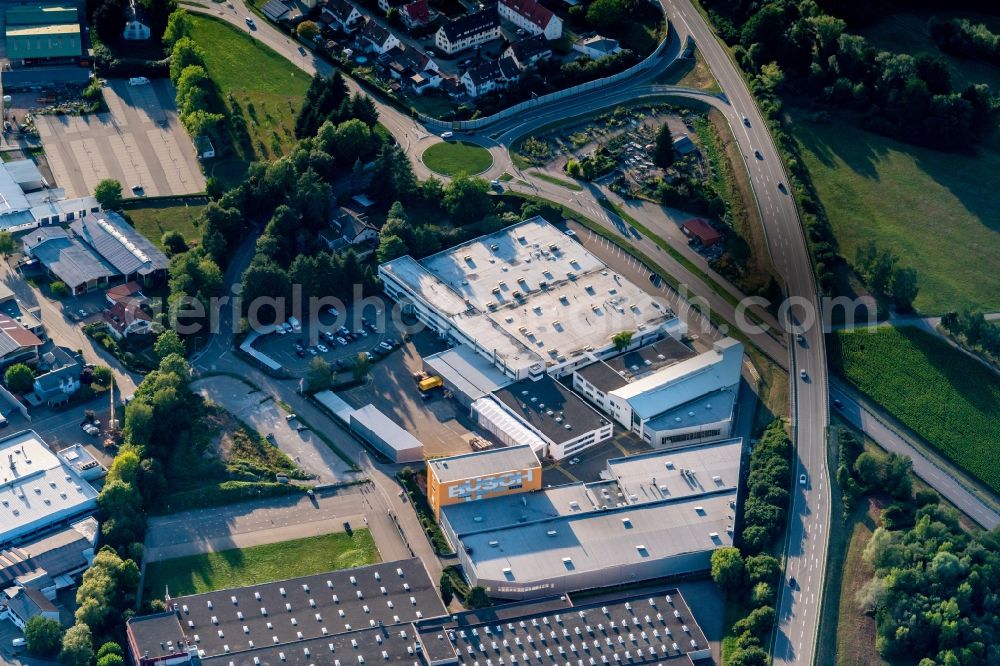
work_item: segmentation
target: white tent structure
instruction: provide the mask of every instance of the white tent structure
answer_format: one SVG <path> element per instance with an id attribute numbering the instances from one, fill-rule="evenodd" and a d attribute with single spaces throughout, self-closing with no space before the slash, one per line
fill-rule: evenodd
<path id="1" fill-rule="evenodd" d="M 529 445 L 539 458 L 546 454 L 547 443 L 541 436 L 507 411 L 501 404 L 491 397 L 487 396 L 472 402 L 472 414 L 478 425 L 498 438 L 501 442 L 507 446 Z"/>

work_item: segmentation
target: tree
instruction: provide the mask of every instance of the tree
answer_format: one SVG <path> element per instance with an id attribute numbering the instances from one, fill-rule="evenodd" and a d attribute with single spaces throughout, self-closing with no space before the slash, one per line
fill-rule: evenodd
<path id="1" fill-rule="evenodd" d="M 654 145 L 653 158 L 654 163 L 663 168 L 667 168 L 674 163 L 675 157 L 673 146 L 673 140 L 668 126 L 665 122 L 657 132 Z"/>
<path id="2" fill-rule="evenodd" d="M 769 663 L 768 654 L 764 649 L 758 646 L 735 650 L 728 658 L 727 662 L 729 666 L 765 666 Z"/>
<path id="3" fill-rule="evenodd" d="M 865 451 L 860 454 L 855 461 L 854 466 L 854 471 L 860 481 L 869 489 L 878 488 L 882 482 L 883 476 L 882 462 L 875 454 Z"/>
<path id="4" fill-rule="evenodd" d="M 380 263 L 384 263 L 405 255 L 409 252 L 406 244 L 399 236 L 390 234 L 380 238 L 380 242 L 376 252 L 377 258 Z"/>
<path id="5" fill-rule="evenodd" d="M 68 666 L 90 666 L 94 656 L 91 631 L 88 625 L 77 623 L 65 632 L 62 643 L 62 647 L 59 657 L 60 662 Z"/>
<path id="6" fill-rule="evenodd" d="M 587 10 L 586 16 L 588 23 L 598 28 L 607 29 L 618 25 L 623 20 L 629 9 L 629 3 L 624 0 L 594 0 Z"/>
<path id="7" fill-rule="evenodd" d="M 745 567 L 750 584 L 755 584 L 763 582 L 773 585 L 777 583 L 781 574 L 781 567 L 780 563 L 776 558 L 769 554 L 764 553 L 745 558 Z"/>
<path id="8" fill-rule="evenodd" d="M 29 619 L 25 626 L 24 633 L 28 651 L 37 656 L 48 657 L 55 655 L 60 649 L 62 641 L 62 629 L 60 624 L 57 620 L 36 616 Z"/>
<path id="9" fill-rule="evenodd" d="M 126 23 L 122 4 L 116 0 L 106 0 L 95 8 L 90 19 L 100 40 L 107 44 L 113 44 L 119 42 L 122 38 Z"/>
<path id="10" fill-rule="evenodd" d="M 94 196 L 97 201 L 104 209 L 115 210 L 119 208 L 122 202 L 122 186 L 117 180 L 111 179 L 102 179 L 95 188 Z"/>
<path id="11" fill-rule="evenodd" d="M 33 389 L 34 383 L 34 374 L 30 367 L 22 363 L 17 363 L 8 368 L 4 376 L 4 380 L 7 387 L 12 393 L 19 394 L 24 394 L 28 393 Z"/>
<path id="12" fill-rule="evenodd" d="M 174 44 L 183 37 L 189 36 L 191 29 L 191 21 L 187 12 L 182 9 L 178 9 L 170 14 L 162 38 L 165 50 L 169 54 Z"/>
<path id="13" fill-rule="evenodd" d="M 907 311 L 912 310 L 913 303 L 919 291 L 919 285 L 916 271 L 912 268 L 906 267 L 901 267 L 893 270 L 889 284 L 889 294 L 897 310 L 902 311 Z"/>
<path id="14" fill-rule="evenodd" d="M 56 280 L 49 284 L 49 290 L 53 297 L 60 299 L 67 297 L 70 293 L 70 289 L 64 282 Z"/>
<path id="15" fill-rule="evenodd" d="M 751 600 L 754 605 L 759 606 L 770 603 L 774 597 L 774 589 L 767 583 L 762 582 L 755 584 L 751 592 Z"/>
<path id="16" fill-rule="evenodd" d="M 734 547 L 724 547 L 713 551 L 711 558 L 711 573 L 713 580 L 727 596 L 742 588 L 745 583 L 746 575 L 744 562 L 738 549 Z"/>
<path id="17" fill-rule="evenodd" d="M 296 31 L 297 36 L 303 41 L 312 42 L 319 33 L 319 29 L 315 22 L 309 20 L 305 20 L 298 24 Z"/>
<path id="18" fill-rule="evenodd" d="M 450 604 L 454 597 L 454 587 L 450 576 L 447 571 L 442 571 L 439 583 L 442 600 L 447 607 Z"/>
<path id="19" fill-rule="evenodd" d="M 316 357 L 310 361 L 306 382 L 307 390 L 312 393 L 329 389 L 331 385 L 331 367 L 329 363 L 322 358 Z"/>
<path id="20" fill-rule="evenodd" d="M 165 249 L 168 256 L 171 256 L 185 252 L 189 249 L 187 244 L 182 234 L 176 230 L 169 230 L 162 235 L 161 242 Z"/>
<path id="21" fill-rule="evenodd" d="M 9 232 L 5 231 L 0 231 L 0 253 L 5 257 L 10 256 L 15 251 L 16 247 L 13 235 Z"/>
<path id="22" fill-rule="evenodd" d="M 154 351 L 159 359 L 161 360 L 172 354 L 177 354 L 182 357 L 186 355 L 186 346 L 184 342 L 174 330 L 168 329 L 162 332 L 158 337 L 154 345 Z"/>
<path id="23" fill-rule="evenodd" d="M 627 349 L 631 343 L 633 336 L 633 331 L 622 331 L 612 336 L 612 343 L 614 344 L 616 351 L 621 352 Z"/>
<path id="24" fill-rule="evenodd" d="M 125 661 L 123 656 L 115 654 L 108 654 L 97 659 L 96 666 L 125 666 Z"/>
<path id="25" fill-rule="evenodd" d="M 106 366 L 97 366 L 93 368 L 92 374 L 95 385 L 96 384 L 103 387 L 110 387 L 113 380 L 112 370 Z"/>
<path id="26" fill-rule="evenodd" d="M 356 357 L 354 362 L 352 365 L 352 370 L 355 380 L 362 380 L 368 373 L 370 368 L 371 362 L 366 352 L 360 352 Z"/>
<path id="27" fill-rule="evenodd" d="M 444 206 L 456 225 L 465 225 L 479 221 L 491 212 L 493 207 L 490 199 L 488 183 L 484 179 L 464 176 L 458 176 L 447 186 L 444 197 Z"/>
<path id="28" fill-rule="evenodd" d="M 103 644 L 97 652 L 97 658 L 99 659 L 110 654 L 120 656 L 124 656 L 124 651 L 119 643 L 112 641 L 108 641 Z"/>
<path id="29" fill-rule="evenodd" d="M 170 63 L 170 78 L 176 85 L 180 78 L 183 71 L 190 66 L 205 66 L 204 50 L 198 46 L 189 36 L 185 36 L 178 39 L 172 47 Z"/>
<path id="30" fill-rule="evenodd" d="M 465 605 L 470 609 L 486 608 L 492 605 L 492 601 L 484 587 L 478 585 L 470 588 L 465 598 Z"/>
<path id="31" fill-rule="evenodd" d="M 767 635 L 771 630 L 773 626 L 775 617 L 775 611 L 773 607 L 769 606 L 762 606 L 753 610 L 744 618 L 733 624 L 733 631 L 739 633 L 746 631 L 761 638 Z"/>

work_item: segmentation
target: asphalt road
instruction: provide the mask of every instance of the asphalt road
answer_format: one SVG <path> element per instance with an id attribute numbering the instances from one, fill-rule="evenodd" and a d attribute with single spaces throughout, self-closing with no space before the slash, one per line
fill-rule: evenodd
<path id="1" fill-rule="evenodd" d="M 914 473 L 935 489 L 946 499 L 977 523 L 988 530 L 1000 526 L 1000 514 L 986 501 L 966 484 L 922 452 L 896 430 L 892 428 L 858 400 L 848 390 L 834 382 L 831 391 L 831 397 L 842 402 L 838 412 L 845 420 L 861 430 L 888 451 L 912 458 Z"/>

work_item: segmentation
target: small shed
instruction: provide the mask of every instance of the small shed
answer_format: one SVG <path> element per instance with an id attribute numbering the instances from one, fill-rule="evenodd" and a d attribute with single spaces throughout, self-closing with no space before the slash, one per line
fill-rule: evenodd
<path id="1" fill-rule="evenodd" d="M 722 234 L 704 220 L 700 218 L 692 218 L 683 223 L 682 230 L 688 237 L 699 241 L 703 246 L 708 247 L 715 245 L 722 240 Z"/>

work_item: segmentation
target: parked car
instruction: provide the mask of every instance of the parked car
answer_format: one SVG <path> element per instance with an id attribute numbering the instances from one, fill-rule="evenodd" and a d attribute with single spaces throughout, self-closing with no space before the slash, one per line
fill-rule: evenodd
<path id="1" fill-rule="evenodd" d="M 283 330 L 284 328 L 285 333 L 290 333 L 294 330 L 292 324 L 286 321 L 282 325 Z M 302 329 L 297 329 L 300 330 Z"/>
<path id="2" fill-rule="evenodd" d="M 805 473 L 801 473 L 799 477 L 799 484 L 803 486 L 807 485 L 807 477 Z"/>
<path id="3" fill-rule="evenodd" d="M 97 436 L 100 432 L 99 428 L 89 423 L 82 426 L 83 431 L 87 434 L 91 436 Z"/>
<path id="4" fill-rule="evenodd" d="M 834 407 L 839 410 L 843 409 L 843 405 L 842 401 L 838 399 L 834 399 L 833 402 Z"/>
<path id="5" fill-rule="evenodd" d="M 341 337 L 337 337 L 336 339 L 337 343 L 343 346 L 347 346 L 348 344 L 347 340 L 345 338 Z"/>
<path id="6" fill-rule="evenodd" d="M 296 414 L 294 413 L 290 413 L 285 415 L 286 421 L 290 422 L 296 418 Z"/>
<path id="7" fill-rule="evenodd" d="M 142 76 L 132 77 L 128 80 L 128 85 L 133 86 L 137 86 L 146 85 L 150 83 L 149 78 Z"/>
<path id="8" fill-rule="evenodd" d="M 312 346 L 308 348 L 308 352 L 311 356 L 315 356 L 319 353 L 318 352 L 316 348 Z"/>
<path id="9" fill-rule="evenodd" d="M 317 345 L 317 349 L 318 349 L 320 353 L 327 353 L 330 349 L 323 344 L 321 343 L 318 344 Z"/>
<path id="10" fill-rule="evenodd" d="M 379 346 L 387 352 L 392 350 L 392 346 L 387 343 L 387 342 L 383 341 L 379 343 Z"/>
<path id="11" fill-rule="evenodd" d="M 454 133 L 451 131 L 445 131 L 447 132 L 443 132 L 440 136 L 442 139 L 446 140 L 450 139 L 454 137 Z"/>
<path id="12" fill-rule="evenodd" d="M 327 311 L 330 315 L 335 317 L 339 315 L 339 311 L 333 306 L 327 306 Z"/>
<path id="13" fill-rule="evenodd" d="M 295 351 L 300 352 L 298 351 L 303 351 L 304 349 L 303 345 L 299 343 L 294 344 Z"/>
<path id="14" fill-rule="evenodd" d="M 300 349 L 302 350 L 296 350 L 296 354 L 299 358 L 303 358 L 307 355 L 304 349 Z"/>
<path id="15" fill-rule="evenodd" d="M 290 326 L 293 331 L 297 332 L 301 332 L 302 328 L 300 322 L 294 317 L 289 317 L 286 325 Z"/>

